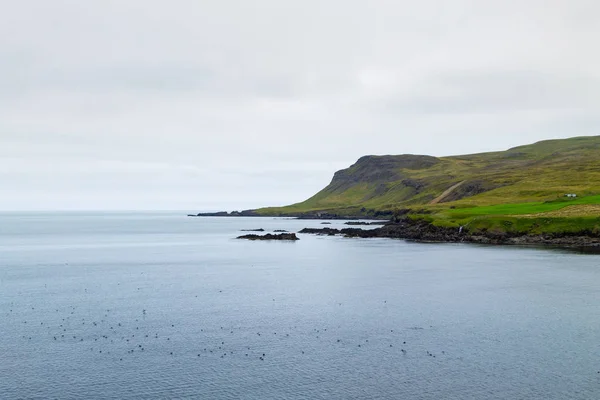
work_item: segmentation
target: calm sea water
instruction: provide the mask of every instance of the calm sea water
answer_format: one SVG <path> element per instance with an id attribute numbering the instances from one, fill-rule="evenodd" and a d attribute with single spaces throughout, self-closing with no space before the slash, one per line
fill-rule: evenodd
<path id="1" fill-rule="evenodd" d="M 422 244 L 386 239 L 350 239 L 302 235 L 297 243 L 235 241 L 240 230 L 255 228 L 297 230 L 308 226 L 319 227 L 321 222 L 260 218 L 188 218 L 177 213 L 41 214 L 0 214 L 0 399 L 166 399 L 600 399 L 600 256 L 575 254 L 553 250 L 447 244 Z"/>

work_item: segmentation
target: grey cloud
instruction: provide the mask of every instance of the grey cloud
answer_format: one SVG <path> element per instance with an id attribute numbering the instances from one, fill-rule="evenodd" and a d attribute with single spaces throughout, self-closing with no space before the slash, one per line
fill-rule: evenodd
<path id="1" fill-rule="evenodd" d="M 4 5 L 0 18 L 0 208 L 244 208 L 301 201 L 328 183 L 334 171 L 349 165 L 364 154 L 416 153 L 442 155 L 501 149 L 537 140 L 599 133 L 600 57 L 597 48 L 600 7 L 595 1 L 530 0 L 497 2 L 474 0 L 441 1 L 341 0 L 322 1 L 238 0 L 208 1 L 107 0 L 100 2 L 23 0 Z"/>
<path id="2" fill-rule="evenodd" d="M 11 98 L 15 96 L 23 96 L 41 91 L 52 91 L 82 93 L 94 93 L 131 92 L 143 95 L 162 95 L 169 96 L 179 92 L 201 96 L 224 97 L 240 96 L 249 97 L 292 97 L 297 89 L 294 82 L 287 76 L 263 76 L 245 77 L 237 75 L 228 75 L 207 67 L 200 67 L 173 65 L 155 66 L 150 67 L 137 65 L 99 68 L 59 68 L 43 70 L 26 65 L 19 65 L 14 62 L 12 67 L 5 66 L 5 73 L 0 76 L 0 97 Z"/>
<path id="3" fill-rule="evenodd" d="M 448 73 L 433 77 L 427 81 L 418 81 L 409 91 L 394 93 L 372 104 L 376 108 L 381 108 L 390 112 L 435 114 L 454 113 L 475 113 L 488 112 L 499 113 L 542 110 L 571 110 L 581 108 L 593 108 L 600 104 L 600 77 L 588 76 L 576 76 L 546 73 L 542 71 L 489 71 L 466 71 L 458 73 Z"/>

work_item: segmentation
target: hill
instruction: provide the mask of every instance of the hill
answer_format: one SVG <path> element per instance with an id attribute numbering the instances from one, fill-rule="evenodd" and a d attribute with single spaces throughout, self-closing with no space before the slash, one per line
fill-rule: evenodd
<path id="1" fill-rule="evenodd" d="M 554 218 L 587 218 L 600 216 L 600 136 L 544 141 L 503 151 L 459 156 L 439 157 L 420 155 L 401 155 L 365 156 L 348 168 L 337 172 L 328 186 L 307 200 L 290 206 L 254 210 L 261 215 L 311 216 L 323 214 L 362 217 L 389 215 L 400 210 L 409 214 L 427 215 L 438 224 L 460 225 L 491 216 L 517 216 L 531 220 L 535 217 Z M 578 198 L 566 198 L 565 194 L 576 194 Z"/>

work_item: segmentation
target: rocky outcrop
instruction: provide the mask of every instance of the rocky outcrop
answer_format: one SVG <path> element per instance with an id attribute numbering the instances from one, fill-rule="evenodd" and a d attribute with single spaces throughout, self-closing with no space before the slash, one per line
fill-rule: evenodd
<path id="1" fill-rule="evenodd" d="M 455 243 L 460 242 L 486 244 L 513 245 L 545 245 L 578 249 L 589 251 L 595 249 L 600 252 L 600 236 L 588 232 L 545 235 L 533 235 L 502 232 L 484 232 L 470 233 L 464 230 L 452 228 L 437 227 L 423 220 L 413 220 L 409 218 L 403 218 L 394 223 L 389 223 L 382 227 L 369 230 L 354 228 L 337 229 L 333 228 L 305 228 L 298 233 L 333 236 L 340 235 L 351 238 L 391 238 L 411 240 L 426 242 L 446 242 Z"/>
<path id="2" fill-rule="evenodd" d="M 262 232 L 266 231 L 262 228 L 257 228 L 259 229 L 243 229 L 240 231 L 245 232 Z"/>
<path id="3" fill-rule="evenodd" d="M 334 228 L 305 228 L 301 230 L 300 229 L 299 233 L 304 234 L 308 234 L 327 235 L 332 236 L 336 235 L 343 234 L 342 230 Z"/>
<path id="4" fill-rule="evenodd" d="M 257 240 L 268 241 L 274 240 L 283 241 L 295 241 L 300 240 L 295 233 L 282 233 L 280 234 L 271 234 L 261 235 L 251 234 L 237 237 L 237 239 Z"/>

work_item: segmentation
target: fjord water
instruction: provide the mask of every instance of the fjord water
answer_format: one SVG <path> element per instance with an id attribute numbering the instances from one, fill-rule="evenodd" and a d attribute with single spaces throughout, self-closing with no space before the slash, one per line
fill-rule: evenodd
<path id="1" fill-rule="evenodd" d="M 252 242 L 232 239 L 243 229 L 259 228 L 296 231 L 304 227 L 319 227 L 321 222 L 266 218 L 189 218 L 176 213 L 15 213 L 0 215 L 0 398 L 5 399 L 160 399 L 165 398 L 258 399 L 600 399 L 600 331 L 600 257 L 555 250 L 451 244 L 423 244 L 387 239 L 350 239 L 301 235 L 298 242 Z"/>

